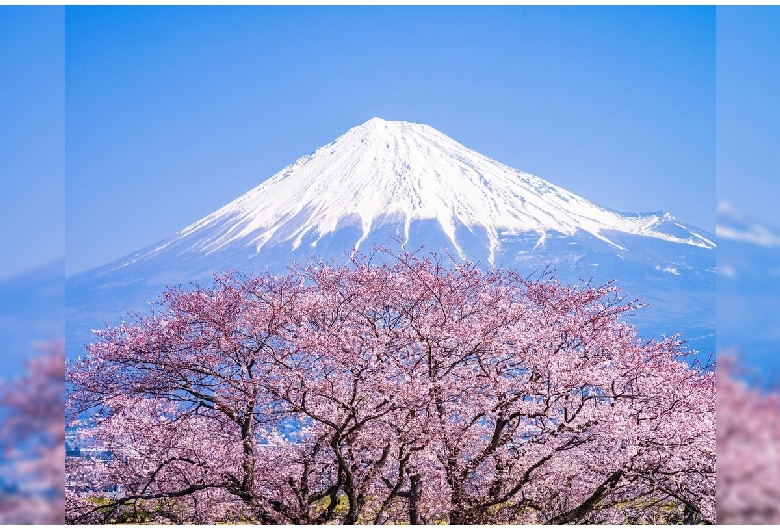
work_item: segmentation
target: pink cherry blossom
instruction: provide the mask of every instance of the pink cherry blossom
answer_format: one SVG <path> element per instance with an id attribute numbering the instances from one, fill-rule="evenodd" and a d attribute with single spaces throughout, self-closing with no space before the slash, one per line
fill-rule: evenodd
<path id="1" fill-rule="evenodd" d="M 732 355 L 723 355 L 718 368 L 719 375 L 717 448 L 718 452 L 718 485 L 717 500 L 718 522 L 725 524 L 780 524 L 780 452 L 777 447 L 780 436 L 780 393 L 749 386 L 743 379 L 747 373 Z"/>
<path id="2" fill-rule="evenodd" d="M 65 451 L 65 413 L 63 400 L 65 372 L 64 346 L 61 341 L 42 347 L 42 353 L 27 364 L 27 371 L 22 378 L 5 382 L 0 389 L 0 406 L 3 410 L 3 422 L 0 428 L 0 437 L 5 461 L 4 480 L 13 483 L 14 492 L 0 492 L 0 524 L 63 524 L 65 507 L 64 467 Z"/>
<path id="3" fill-rule="evenodd" d="M 622 299 L 617 286 L 563 285 L 547 275 L 533 281 L 506 270 L 482 271 L 473 264 L 407 254 L 394 256 L 380 249 L 372 258 L 357 257 L 347 266 L 314 263 L 279 276 L 217 275 L 212 286 L 166 290 L 156 313 L 101 331 L 84 358 L 68 366 L 71 412 L 85 418 L 98 409 L 102 416 L 86 420 L 81 434 L 113 453 L 109 461 L 75 462 L 68 468 L 69 482 L 90 485 L 69 496 L 66 518 L 73 523 L 108 521 L 314 523 L 609 523 L 714 521 L 715 475 L 715 373 L 683 359 L 688 353 L 679 339 L 642 340 L 624 318 L 640 305 Z M 110 483 L 119 487 L 116 494 L 95 500 Z"/>

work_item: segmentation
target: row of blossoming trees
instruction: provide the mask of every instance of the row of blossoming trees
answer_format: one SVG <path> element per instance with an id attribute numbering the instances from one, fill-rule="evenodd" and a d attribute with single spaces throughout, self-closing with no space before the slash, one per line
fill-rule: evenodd
<path id="1" fill-rule="evenodd" d="M 110 461 L 76 459 L 68 463 L 67 521 L 76 523 L 109 521 L 311 523 L 609 523 L 714 521 L 715 483 L 715 373 L 683 359 L 686 353 L 677 339 L 642 341 L 623 318 L 637 306 L 623 301 L 615 286 L 563 285 L 548 276 L 529 281 L 508 270 L 482 271 L 475 266 L 404 254 L 375 264 L 365 257 L 339 268 L 317 263 L 280 276 L 220 275 L 209 288 L 166 290 L 156 313 L 101 331 L 85 357 L 68 366 L 69 416 L 82 419 L 82 435 L 112 452 Z M 110 485 L 119 487 L 114 495 L 96 493 Z"/>

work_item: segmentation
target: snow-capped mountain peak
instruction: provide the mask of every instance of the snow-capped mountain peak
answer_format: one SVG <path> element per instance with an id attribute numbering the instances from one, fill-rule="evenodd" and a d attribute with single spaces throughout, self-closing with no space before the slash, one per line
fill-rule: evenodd
<path id="1" fill-rule="evenodd" d="M 647 334 L 683 332 L 699 341 L 697 348 L 708 352 L 713 346 L 713 302 L 715 261 L 714 236 L 682 223 L 666 212 L 626 215 L 604 208 L 535 176 L 507 166 L 467 148 L 428 125 L 374 118 L 346 132 L 333 142 L 300 159 L 234 201 L 166 239 L 103 266 L 68 278 L 68 351 L 74 356 L 91 339 L 88 331 L 129 310 L 144 312 L 166 284 L 185 286 L 190 282 L 208 282 L 214 272 L 232 270 L 250 274 L 284 272 L 292 263 L 318 259 L 343 262 L 357 246 L 365 253 L 381 244 L 395 252 L 399 238 L 412 251 L 447 253 L 480 264 L 511 268 L 529 276 L 549 270 L 564 282 L 605 282 L 618 277 L 627 296 L 645 298 L 651 303 L 643 313 Z"/>
<path id="2" fill-rule="evenodd" d="M 430 126 L 414 123 L 373 118 L 347 132 L 333 142 L 298 160 L 234 201 L 182 230 L 158 250 L 174 242 L 192 241 L 189 250 L 208 253 L 236 244 L 254 248 L 257 253 L 266 245 L 289 244 L 294 250 L 300 246 L 305 235 L 313 248 L 324 235 L 347 226 L 358 226 L 361 234 L 353 243 L 357 249 L 373 229 L 388 223 L 402 223 L 408 241 L 410 224 L 417 220 L 435 220 L 458 252 L 462 254 L 455 228 L 461 224 L 470 230 L 481 227 L 487 235 L 488 260 L 492 263 L 502 236 L 528 232 L 537 233 L 541 245 L 550 231 L 572 236 L 580 229 L 622 250 L 609 236 L 614 231 L 645 236 L 712 249 L 715 243 L 704 235 L 680 224 L 668 213 L 625 215 L 601 207 L 533 175 L 509 167 L 467 148 Z"/>

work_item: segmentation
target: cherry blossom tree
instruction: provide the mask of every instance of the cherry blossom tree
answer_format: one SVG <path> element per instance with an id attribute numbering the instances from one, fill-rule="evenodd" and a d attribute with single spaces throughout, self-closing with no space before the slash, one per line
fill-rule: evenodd
<path id="1" fill-rule="evenodd" d="M 27 372 L 22 378 L 5 382 L 0 388 L 0 406 L 3 410 L 3 421 L 0 430 L 0 442 L 5 459 L 4 479 L 11 482 L 12 490 L 0 493 L 0 524 L 64 524 L 65 503 L 64 472 L 65 448 L 65 409 L 63 400 L 65 373 L 64 346 L 62 341 L 44 346 L 41 354 L 28 363 Z"/>
<path id="2" fill-rule="evenodd" d="M 639 305 L 623 301 L 616 286 L 563 285 L 547 276 L 532 281 L 505 270 L 482 271 L 473 264 L 384 253 L 379 264 L 358 257 L 345 267 L 316 263 L 281 276 L 219 275 L 211 287 L 165 291 L 158 312 L 100 332 L 84 358 L 69 366 L 70 408 L 76 415 L 100 409 L 100 419 L 83 432 L 114 453 L 112 460 L 79 467 L 78 473 L 92 481 L 101 472 L 121 488 L 117 495 L 97 501 L 93 491 L 71 497 L 68 508 L 69 521 L 150 520 L 179 522 L 254 521 L 266 523 L 437 523 L 700 522 L 714 519 L 714 373 L 683 361 L 686 352 L 679 340 L 641 341 L 624 317 Z"/>
<path id="3" fill-rule="evenodd" d="M 717 444 L 718 456 L 718 481 L 717 504 L 718 522 L 724 524 L 780 524 L 780 451 L 777 444 L 780 439 L 780 393 L 749 386 L 744 380 L 748 370 L 742 369 L 734 355 L 723 355 L 718 368 L 719 375 Z"/>

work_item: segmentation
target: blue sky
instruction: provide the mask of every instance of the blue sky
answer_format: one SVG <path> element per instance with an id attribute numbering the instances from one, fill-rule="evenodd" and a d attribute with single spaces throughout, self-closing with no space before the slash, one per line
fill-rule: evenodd
<path id="1" fill-rule="evenodd" d="M 61 7 L 15 7 L 1 6 L 0 11 L 0 175 L 3 181 L 0 202 L 0 279 L 15 275 L 65 256 L 65 231 L 64 227 L 65 205 L 65 9 Z"/>
<path id="2" fill-rule="evenodd" d="M 714 230 L 715 118 L 715 9 L 711 7 L 520 7 L 488 8 L 464 7 L 240 7 L 236 8 L 120 7 L 68 7 L 66 16 L 67 270 L 71 274 L 102 264 L 162 239 L 242 194 L 287 165 L 371 117 L 427 123 L 473 149 L 509 165 L 531 172 L 601 205 L 624 211 L 670 211 L 680 219 L 709 230 Z"/>
<path id="3" fill-rule="evenodd" d="M 731 202 L 736 209 L 775 227 L 780 227 L 780 112 L 780 6 L 742 8 L 730 6 L 717 8 L 717 192 L 719 197 Z"/>

